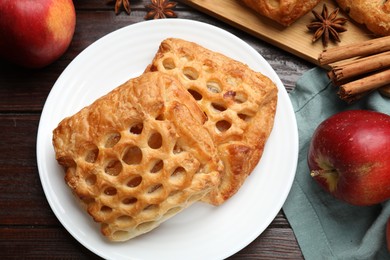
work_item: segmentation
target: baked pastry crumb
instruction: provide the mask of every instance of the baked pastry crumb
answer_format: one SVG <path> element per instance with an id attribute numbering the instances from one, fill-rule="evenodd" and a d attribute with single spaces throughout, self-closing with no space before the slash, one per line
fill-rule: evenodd
<path id="1" fill-rule="evenodd" d="M 355 21 L 366 26 L 373 33 L 378 36 L 390 36 L 390 1 L 376 0 L 336 0 L 341 9 L 343 10 Z"/>
<path id="2" fill-rule="evenodd" d="M 289 26 L 301 17 L 313 9 L 321 0 L 237 0 L 252 9 L 261 15 L 269 18 L 284 26 Z"/>
<path id="3" fill-rule="evenodd" d="M 189 94 L 174 77 L 157 72 L 144 74 L 125 83 L 72 116 L 62 120 L 53 132 L 53 143 L 58 163 L 64 167 L 66 172 L 65 181 L 90 215 L 100 224 L 102 234 L 112 241 L 124 241 L 150 231 L 166 220 L 202 198 L 219 184 L 223 166 L 210 136 L 202 124 L 206 117 Z"/>
<path id="4" fill-rule="evenodd" d="M 210 133 L 224 163 L 225 168 L 220 185 L 202 200 L 215 205 L 222 204 L 237 192 L 258 163 L 262 155 L 267 140 L 272 130 L 277 103 L 277 87 L 268 77 L 251 69 L 246 65 L 221 54 L 208 49 L 195 43 L 175 38 L 169 38 L 162 42 L 152 62 L 146 71 L 159 71 L 175 76 L 192 95 L 208 118 L 204 124 Z"/>

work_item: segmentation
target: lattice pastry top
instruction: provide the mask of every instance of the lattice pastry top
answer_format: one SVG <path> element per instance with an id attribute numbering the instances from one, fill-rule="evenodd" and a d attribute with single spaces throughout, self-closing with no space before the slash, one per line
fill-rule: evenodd
<path id="1" fill-rule="evenodd" d="M 203 197 L 220 181 L 219 175 L 223 167 L 211 138 L 201 123 L 205 121 L 205 116 L 189 93 L 173 77 L 154 71 L 128 81 L 74 115 L 63 120 L 53 132 L 53 143 L 58 161 L 66 170 L 66 182 L 77 196 L 95 221 L 101 223 L 101 232 L 112 241 L 123 241 L 144 233 L 156 227 L 162 222 Z"/>
<path id="2" fill-rule="evenodd" d="M 213 138 L 225 167 L 220 186 L 207 196 L 204 201 L 217 205 L 221 204 L 235 194 L 260 160 L 266 142 L 272 129 L 277 102 L 277 87 L 269 78 L 258 72 L 253 71 L 246 65 L 221 54 L 207 49 L 195 43 L 180 39 L 170 38 L 162 42 L 152 62 L 145 71 L 160 71 L 175 76 L 192 95 L 207 116 L 207 120 L 204 124 Z"/>

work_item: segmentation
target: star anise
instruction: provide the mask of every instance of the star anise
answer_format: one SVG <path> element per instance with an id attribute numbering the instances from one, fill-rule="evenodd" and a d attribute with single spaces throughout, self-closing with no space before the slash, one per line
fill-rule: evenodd
<path id="1" fill-rule="evenodd" d="M 146 20 L 152 19 L 169 18 L 173 18 L 177 17 L 176 13 L 172 10 L 178 4 L 175 2 L 171 2 L 167 0 L 151 0 L 151 4 L 144 6 L 149 10 L 145 17 Z"/>
<path id="2" fill-rule="evenodd" d="M 118 15 L 120 11 L 122 5 L 127 14 L 130 14 L 131 11 L 130 4 L 129 0 L 110 0 L 106 3 L 109 4 L 111 4 L 115 2 L 115 14 Z"/>
<path id="3" fill-rule="evenodd" d="M 324 47 L 327 47 L 328 43 L 330 39 L 334 41 L 340 42 L 339 34 L 348 30 L 343 26 L 347 22 L 347 18 L 337 17 L 339 12 L 339 8 L 334 9 L 329 15 L 328 8 L 324 3 L 321 15 L 312 9 L 312 12 L 315 18 L 307 27 L 309 30 L 315 32 L 311 42 L 315 42 L 322 37 L 322 42 Z"/>

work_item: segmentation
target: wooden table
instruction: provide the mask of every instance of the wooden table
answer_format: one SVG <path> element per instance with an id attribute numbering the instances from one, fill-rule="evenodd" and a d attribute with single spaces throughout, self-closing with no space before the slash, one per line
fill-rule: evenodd
<path id="1" fill-rule="evenodd" d="M 103 36 L 119 28 L 142 21 L 146 13 L 145 5 L 151 1 L 131 0 L 132 12 L 130 16 L 123 12 L 118 15 L 114 13 L 112 5 L 107 5 L 105 0 L 74 0 L 77 13 L 77 25 L 73 40 L 68 50 L 59 60 L 45 68 L 37 70 L 29 70 L 20 68 L 4 61 L 0 61 L 0 222 L 0 258 L 5 259 L 9 258 L 64 259 L 94 259 L 99 258 L 80 244 L 68 233 L 57 219 L 49 207 L 40 182 L 36 158 L 36 136 L 41 112 L 46 99 L 55 81 L 70 62 L 89 45 Z M 313 65 L 213 18 L 197 11 L 183 4 L 178 4 L 175 10 L 180 18 L 197 20 L 218 26 L 240 37 L 254 48 L 267 60 L 277 73 L 288 91 L 293 88 L 297 79 Z M 229 259 L 303 259 L 300 249 L 292 230 L 281 210 L 268 228 L 248 246 Z"/>

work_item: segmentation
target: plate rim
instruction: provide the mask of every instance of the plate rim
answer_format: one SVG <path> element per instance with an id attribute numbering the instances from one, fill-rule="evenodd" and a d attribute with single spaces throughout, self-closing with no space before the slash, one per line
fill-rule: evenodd
<path id="1" fill-rule="evenodd" d="M 40 144 L 43 137 L 43 123 L 47 116 L 48 110 L 47 106 L 52 99 L 56 92 L 60 91 L 59 87 L 70 69 L 82 61 L 98 44 L 115 35 L 124 32 L 130 28 L 136 28 L 145 26 L 149 26 L 155 23 L 178 24 L 184 26 L 189 25 L 202 26 L 216 31 L 224 35 L 228 35 L 245 45 L 250 50 L 262 61 L 266 63 L 264 66 L 268 66 L 272 75 L 272 80 L 278 85 L 279 93 L 284 99 L 288 101 L 285 105 L 289 111 L 293 125 L 289 131 L 292 138 L 292 145 L 294 149 L 293 154 L 291 169 L 292 174 L 281 197 L 281 205 L 277 205 L 280 211 L 285 201 L 292 186 L 296 170 L 298 158 L 298 130 L 294 112 L 286 90 L 283 85 L 279 77 L 268 62 L 250 45 L 233 34 L 223 29 L 206 23 L 187 19 L 178 18 L 172 19 L 145 21 L 136 23 L 120 28 L 105 35 L 91 44 L 78 54 L 69 64 L 60 75 L 54 84 L 44 104 L 39 122 L 37 134 L 36 151 L 37 163 L 41 184 L 50 207 L 56 217 L 64 228 L 81 244 L 96 255 L 106 258 L 111 258 L 95 248 L 93 248 L 85 241 L 81 241 L 77 235 L 64 221 L 60 215 L 54 201 L 50 196 L 47 185 L 45 175 L 41 173 L 44 171 L 42 163 L 42 153 L 44 153 L 40 148 Z M 276 216 L 278 211 L 266 225 L 265 223 L 265 228 L 254 233 L 239 245 L 223 254 L 219 256 L 223 258 L 228 257 L 240 251 L 260 235 L 269 225 Z M 280 91 L 280 86 L 282 86 L 284 91 Z"/>

